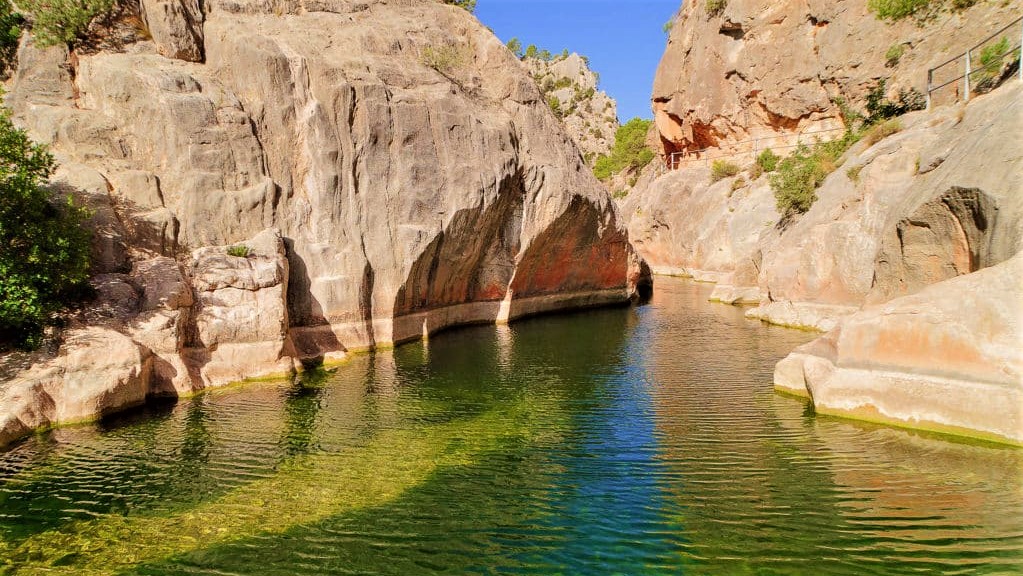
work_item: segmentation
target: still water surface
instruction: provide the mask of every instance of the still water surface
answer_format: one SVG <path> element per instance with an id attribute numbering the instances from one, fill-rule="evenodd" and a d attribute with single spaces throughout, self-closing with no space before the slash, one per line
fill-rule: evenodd
<path id="1" fill-rule="evenodd" d="M 0 573 L 7 574 L 495 574 L 1015 574 L 1023 572 L 1023 451 L 814 416 L 803 402 L 771 392 L 773 363 L 812 335 L 747 321 L 738 308 L 706 303 L 708 287 L 662 277 L 653 303 L 639 308 L 602 310 L 533 319 L 505 327 L 475 327 L 439 334 L 429 342 L 356 358 L 332 374 L 313 374 L 296 383 L 256 384 L 224 390 L 92 427 L 61 429 L 29 440 L 0 455 Z"/>

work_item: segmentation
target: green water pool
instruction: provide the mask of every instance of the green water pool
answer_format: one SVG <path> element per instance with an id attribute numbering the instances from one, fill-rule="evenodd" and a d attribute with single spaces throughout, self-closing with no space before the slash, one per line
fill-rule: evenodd
<path id="1" fill-rule="evenodd" d="M 308 373 L 296 382 L 263 383 L 231 388 L 89 426 L 53 430 L 0 452 L 0 573 L 5 574 L 677 574 L 1023 574 L 1023 450 L 817 416 L 801 401 L 771 392 L 773 363 L 813 335 L 745 320 L 739 308 L 707 303 L 708 286 L 663 277 L 651 304 L 535 318 L 506 327 L 484 326 L 449 331 L 422 343 L 355 358 L 332 373 Z"/>

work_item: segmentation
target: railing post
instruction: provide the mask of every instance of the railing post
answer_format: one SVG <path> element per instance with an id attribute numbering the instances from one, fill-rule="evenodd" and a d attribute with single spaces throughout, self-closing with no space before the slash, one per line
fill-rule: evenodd
<path id="1" fill-rule="evenodd" d="M 964 101 L 968 102 L 970 98 L 970 85 L 971 63 L 971 51 L 969 48 L 965 53 L 965 63 L 964 86 Z"/>
<path id="2" fill-rule="evenodd" d="M 931 97 L 933 81 L 933 69 L 929 69 L 927 75 L 926 103 L 926 110 L 930 112 L 931 106 Z"/>

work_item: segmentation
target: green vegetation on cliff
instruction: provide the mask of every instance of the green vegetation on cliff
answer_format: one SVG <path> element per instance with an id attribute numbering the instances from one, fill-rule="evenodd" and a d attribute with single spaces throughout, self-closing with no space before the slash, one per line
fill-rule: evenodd
<path id="1" fill-rule="evenodd" d="M 654 158 L 655 153 L 646 146 L 645 139 L 653 121 L 634 118 L 617 129 L 615 143 L 609 155 L 598 157 L 594 167 L 594 173 L 600 180 L 605 180 L 626 169 L 639 169 L 647 165 Z"/>
<path id="2" fill-rule="evenodd" d="M 43 329 L 66 303 L 87 284 L 89 263 L 89 234 L 80 225 L 87 211 L 73 203 L 70 197 L 56 201 L 42 184 L 51 174 L 55 166 L 53 156 L 42 146 L 31 142 L 25 132 L 13 126 L 8 110 L 0 112 L 0 350 L 6 347 L 35 348 L 41 341 Z"/>
<path id="3" fill-rule="evenodd" d="M 22 15 L 16 12 L 8 0 L 0 0 L 0 72 L 6 72 L 12 65 L 18 45 L 24 22 Z"/>
<path id="4" fill-rule="evenodd" d="M 447 4 L 454 5 L 462 8 L 470 12 L 474 12 L 476 6 L 477 0 L 443 0 Z"/>
<path id="5" fill-rule="evenodd" d="M 816 200 L 816 190 L 823 182 L 825 178 L 841 165 L 840 158 L 850 147 L 861 139 L 865 139 L 868 145 L 872 145 L 901 130 L 901 123 L 895 118 L 909 112 L 922 109 L 925 104 L 922 95 L 914 89 L 900 91 L 894 100 L 886 97 L 886 82 L 882 79 L 868 94 L 866 101 L 866 115 L 857 112 L 841 100 L 836 101 L 847 128 L 842 138 L 826 142 L 817 142 L 812 146 L 800 145 L 794 153 L 777 164 L 777 170 L 769 179 L 777 204 L 777 208 L 784 220 L 808 211 Z"/>
<path id="6" fill-rule="evenodd" d="M 43 46 L 74 43 L 85 35 L 90 23 L 97 17 L 110 13 L 116 4 L 115 0 L 20 0 L 19 5 L 31 14 L 32 28 L 33 34 L 39 44 Z"/>

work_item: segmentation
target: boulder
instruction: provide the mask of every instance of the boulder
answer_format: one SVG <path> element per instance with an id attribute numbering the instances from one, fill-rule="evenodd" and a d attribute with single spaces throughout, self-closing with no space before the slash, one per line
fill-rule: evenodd
<path id="1" fill-rule="evenodd" d="M 962 434 L 1023 445 L 1023 282 L 1023 253 L 1005 262 L 973 273 L 933 284 L 914 294 L 897 298 L 883 304 L 869 307 L 842 320 L 832 332 L 794 351 L 776 366 L 775 385 L 779 390 L 808 395 L 819 413 L 892 423 L 902 426 Z"/>
<path id="2" fill-rule="evenodd" d="M 203 14 L 200 2 L 196 0 L 140 0 L 141 15 L 159 53 L 167 57 L 194 62 L 201 62 L 203 58 Z"/>
<path id="3" fill-rule="evenodd" d="M 4 384 L 0 390 L 0 445 L 5 444 L 40 427 L 86 420 L 142 404 L 146 400 L 151 372 L 151 355 L 149 351 L 119 332 L 106 328 L 93 327 L 70 331 L 57 358 L 36 365 Z"/>

